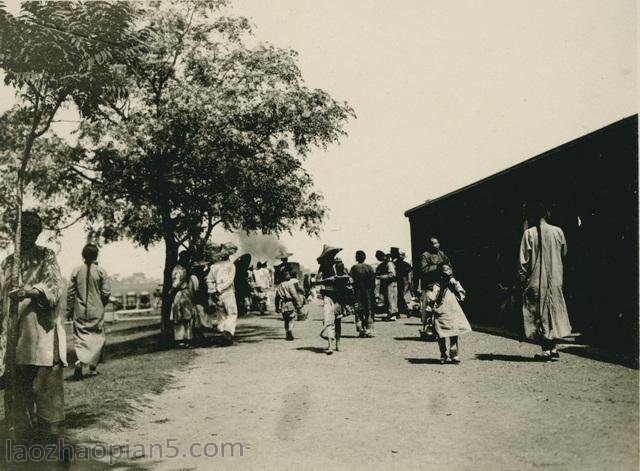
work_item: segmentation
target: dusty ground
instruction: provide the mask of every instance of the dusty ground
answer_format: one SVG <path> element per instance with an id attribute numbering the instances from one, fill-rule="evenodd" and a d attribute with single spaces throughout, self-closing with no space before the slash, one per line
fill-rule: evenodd
<path id="1" fill-rule="evenodd" d="M 567 346 L 559 363 L 546 364 L 530 361 L 537 347 L 499 336 L 476 332 L 461 338 L 463 364 L 439 366 L 437 345 L 418 341 L 418 319 L 376 323 L 377 338 L 356 339 L 352 318 L 345 323 L 341 352 L 328 356 L 323 353 L 325 344 L 319 337 L 321 312 L 318 306 L 310 319 L 297 325 L 295 342 L 285 342 L 282 322 L 276 317 L 241 319 L 236 345 L 227 348 L 213 347 L 181 352 L 143 349 L 130 358 L 125 350 L 105 364 L 100 382 L 110 381 L 123 397 L 136 397 L 138 393 L 127 395 L 127 377 L 135 375 L 137 367 L 149 371 L 166 359 L 177 358 L 170 385 L 146 388 L 131 383 L 132 388 L 151 392 L 122 406 L 123 414 L 118 414 L 111 398 L 108 416 L 76 424 L 71 439 L 92 448 L 111 447 L 115 467 L 102 460 L 77 460 L 70 466 L 72 470 L 157 469 L 377 469 L 516 470 L 538 468 L 560 470 L 638 470 L 638 370 L 600 359 L 596 351 Z M 111 416 L 130 418 L 121 427 Z M 98 387 L 93 385 L 67 383 L 70 388 Z M 17 469 L 43 469 L 40 464 L 23 466 Z M 100 412 L 100 397 L 91 398 Z M 150 444 L 165 444 L 161 452 L 157 446 L 150 450 Z M 128 458 L 122 451 L 128 445 Z"/>
<path id="2" fill-rule="evenodd" d="M 128 431 L 99 432 L 101 442 L 112 444 L 129 444 L 131 454 L 139 454 L 144 444 L 147 456 L 120 461 L 121 468 L 181 469 L 210 469 L 217 467 L 248 469 L 441 469 L 506 470 L 540 468 L 553 469 L 638 470 L 638 371 L 622 366 L 573 354 L 563 354 L 560 363 L 546 364 L 529 361 L 537 347 L 506 338 L 475 332 L 462 338 L 462 365 L 437 365 L 437 345 L 417 341 L 418 320 L 408 318 L 395 323 L 378 322 L 376 339 L 357 339 L 352 321 L 345 324 L 342 351 L 328 357 L 323 352 L 324 343 L 319 337 L 321 312 L 317 311 L 307 321 L 298 323 L 295 342 L 284 342 L 281 322 L 275 316 L 241 320 L 237 343 L 233 347 L 198 349 L 189 370 L 182 373 L 168 391 L 145 399 L 146 406 L 135 418 L 135 428 Z M 158 449 L 149 457 L 148 444 L 168 442 L 180 448 L 179 458 L 160 458 Z M 216 457 L 187 457 L 191 443 L 210 444 L 206 452 Z M 243 443 L 243 457 L 237 446 L 233 457 L 229 447 L 221 457 L 223 443 Z M 165 448 L 164 455 L 175 455 L 175 448 Z M 194 452 L 201 455 L 204 449 L 196 444 Z"/>

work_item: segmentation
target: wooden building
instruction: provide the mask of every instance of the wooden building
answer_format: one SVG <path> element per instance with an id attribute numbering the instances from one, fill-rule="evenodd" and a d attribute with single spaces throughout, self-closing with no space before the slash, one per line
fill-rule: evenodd
<path id="1" fill-rule="evenodd" d="M 413 265 L 417 267 L 431 235 L 438 237 L 444 250 L 451 257 L 455 273 L 468 291 L 466 310 L 471 321 L 478 325 L 498 326 L 519 334 L 522 328 L 521 302 L 516 284 L 519 244 L 526 225 L 524 213 L 527 204 L 542 202 L 551 208 L 551 223 L 562 227 L 567 238 L 569 252 L 565 264 L 565 294 L 574 331 L 581 332 L 586 341 L 630 352 L 638 351 L 638 116 L 634 115 L 553 149 L 494 175 L 404 212 L 410 222 Z"/>

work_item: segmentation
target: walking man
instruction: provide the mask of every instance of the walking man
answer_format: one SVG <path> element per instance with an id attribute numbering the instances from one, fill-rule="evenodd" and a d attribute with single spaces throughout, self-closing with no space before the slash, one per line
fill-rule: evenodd
<path id="1" fill-rule="evenodd" d="M 397 257 L 394 262 L 396 271 L 398 295 L 398 309 L 399 313 L 409 314 L 408 304 L 411 300 L 412 293 L 411 290 L 411 275 L 412 267 L 409 263 L 405 261 L 406 255 L 404 252 L 399 252 Z"/>
<path id="2" fill-rule="evenodd" d="M 83 264 L 75 268 L 71 274 L 67 297 L 67 318 L 73 319 L 74 339 L 74 348 L 77 358 L 75 366 L 75 379 L 83 379 L 83 366 L 89 366 L 91 376 L 97 374 L 97 366 L 101 359 L 105 345 L 104 318 L 105 307 L 109 300 L 111 290 L 108 276 L 104 268 L 100 267 L 97 262 L 99 250 L 95 244 L 86 244 L 82 251 Z"/>
<path id="3" fill-rule="evenodd" d="M 223 334 L 226 345 L 232 345 L 237 323 L 238 311 L 236 302 L 234 286 L 235 266 L 229 259 L 231 255 L 237 251 L 237 247 L 231 243 L 225 243 L 220 247 L 219 258 L 211 267 L 207 278 L 208 292 L 212 303 L 216 306 L 218 317 L 217 330 Z"/>
<path id="4" fill-rule="evenodd" d="M 390 261 L 390 256 L 379 250 L 375 254 L 377 260 L 380 262 L 376 270 L 376 277 L 379 281 L 380 285 L 380 293 L 384 300 L 388 315 L 387 319 L 391 321 L 395 321 L 397 317 L 398 307 L 398 295 L 396 278 L 395 265 Z"/>
<path id="5" fill-rule="evenodd" d="M 355 256 L 357 263 L 351 267 L 350 274 L 353 281 L 353 285 L 356 302 L 356 312 L 361 324 L 360 337 L 373 337 L 373 314 L 375 294 L 375 273 L 372 267 L 365 263 L 366 255 L 364 251 L 358 250 Z"/>
<path id="6" fill-rule="evenodd" d="M 520 278 L 524 284 L 523 307 L 524 331 L 527 338 L 540 342 L 542 354 L 535 357 L 544 361 L 560 359 L 556 346 L 556 341 L 571 334 L 571 327 L 563 294 L 563 259 L 567 253 L 567 243 L 562 229 L 548 223 L 549 213 L 541 204 L 530 210 L 529 221 L 531 227 L 524 232 L 521 242 L 519 261 L 520 267 L 519 272 Z"/>

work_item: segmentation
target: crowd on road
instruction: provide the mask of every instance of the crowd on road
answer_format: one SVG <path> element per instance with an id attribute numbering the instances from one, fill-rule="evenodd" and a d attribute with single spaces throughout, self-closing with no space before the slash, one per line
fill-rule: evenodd
<path id="1" fill-rule="evenodd" d="M 374 338 L 376 320 L 394 321 L 401 315 L 418 314 L 422 320 L 421 337 L 438 342 L 441 363 L 460 363 L 460 336 L 472 330 L 461 306 L 467 293 L 455 275 L 453 263 L 441 248 L 438 238 L 430 236 L 427 250 L 419 256 L 419 266 L 412 267 L 398 248 L 375 252 L 377 266 L 367 265 L 365 252 L 359 249 L 355 254 L 356 263 L 348 270 L 338 255 L 342 249 L 325 245 L 317 260 L 318 272 L 303 274 L 298 263 L 289 261 L 290 253 L 279 254 L 280 264 L 270 267 L 264 260 L 251 267 L 251 255 L 245 254 L 231 261 L 238 248 L 232 243 L 211 245 L 206 256 L 198 259 L 189 251 L 180 253 L 171 278 L 171 289 L 168 295 L 173 336 L 177 346 L 188 347 L 204 340 L 206 332 L 216 329 L 225 346 L 233 343 L 239 316 L 252 309 L 262 314 L 273 310 L 282 317 L 285 340 L 293 341 L 295 322 L 306 318 L 305 305 L 317 298 L 323 302 L 323 323 L 320 336 L 327 341 L 326 354 L 339 352 L 343 317 L 353 315 L 360 338 Z M 110 297 L 109 276 L 98 264 L 98 246 L 88 243 L 82 250 L 83 263 L 73 270 L 68 284 L 63 280 L 54 251 L 35 244 L 44 226 L 35 211 L 22 213 L 20 284 L 12 285 L 13 255 L 7 256 L 0 267 L 0 387 L 4 388 L 6 419 L 12 437 L 56 439 L 62 433 L 64 418 L 63 370 L 67 363 L 64 317 L 72 319 L 76 361 L 74 377 L 82 380 L 87 366 L 89 374 L 95 375 L 105 347 L 104 308 Z M 562 267 L 567 248 L 563 230 L 549 223 L 549 213 L 540 206 L 531 213 L 528 228 L 522 236 L 519 258 L 519 272 L 523 294 L 523 322 L 525 336 L 540 343 L 543 352 L 535 357 L 542 361 L 555 361 L 560 357 L 555 343 L 572 332 L 562 290 Z"/>

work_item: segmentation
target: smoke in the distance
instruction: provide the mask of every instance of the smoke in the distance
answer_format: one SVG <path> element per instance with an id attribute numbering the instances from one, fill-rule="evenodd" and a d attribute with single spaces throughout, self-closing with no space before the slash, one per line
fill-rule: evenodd
<path id="1" fill-rule="evenodd" d="M 272 262 L 279 257 L 282 252 L 286 253 L 287 251 L 283 243 L 274 235 L 254 234 L 247 234 L 243 232 L 238 234 L 240 249 L 238 253 L 251 253 L 253 262 L 262 261 L 267 261 Z"/>

